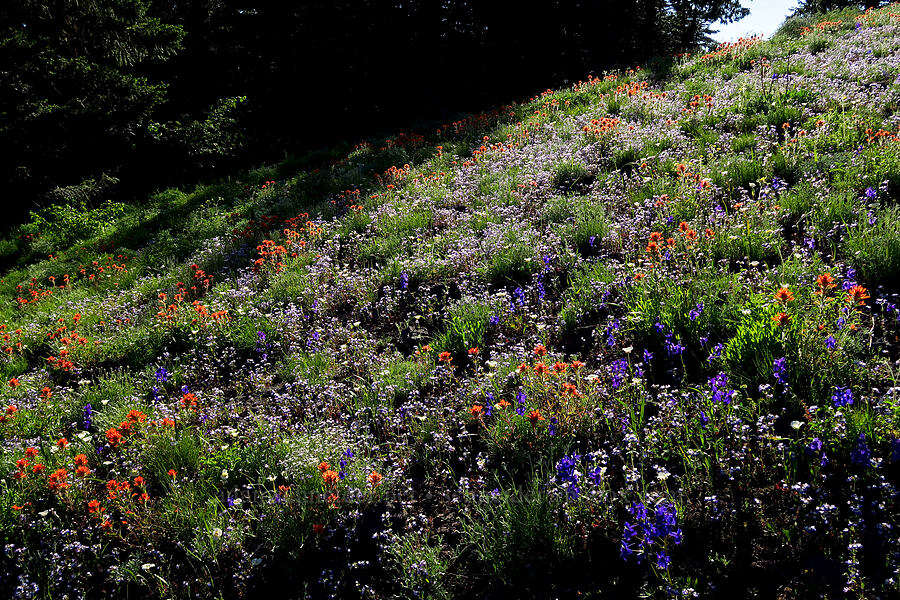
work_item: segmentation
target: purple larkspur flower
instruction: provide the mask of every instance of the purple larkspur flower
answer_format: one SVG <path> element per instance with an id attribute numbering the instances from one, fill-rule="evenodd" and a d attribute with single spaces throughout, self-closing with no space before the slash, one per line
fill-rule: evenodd
<path id="1" fill-rule="evenodd" d="M 866 443 L 865 433 L 860 433 L 858 437 L 856 445 L 850 455 L 850 459 L 853 464 L 866 467 L 871 466 L 871 452 Z"/>
<path id="2" fill-rule="evenodd" d="M 806 450 L 808 454 L 814 454 L 822 451 L 824 445 L 821 439 L 816 437 L 806 446 Z"/>
<path id="3" fill-rule="evenodd" d="M 689 317 L 692 322 L 696 320 L 703 312 L 704 308 L 704 302 L 699 302 L 694 309 L 689 312 Z"/>
<path id="4" fill-rule="evenodd" d="M 680 356 L 685 349 L 685 346 L 681 344 L 680 339 L 676 338 L 672 333 L 666 334 L 665 345 L 668 357 Z"/>
<path id="5" fill-rule="evenodd" d="M 669 564 L 666 548 L 670 541 L 678 546 L 682 541 L 683 535 L 677 521 L 677 509 L 673 503 L 663 501 L 650 510 L 643 502 L 634 502 L 628 510 L 635 521 L 627 521 L 624 526 L 620 551 L 622 558 L 627 560 L 628 556 L 636 554 L 637 562 L 641 561 L 643 555 L 652 553 L 659 562 L 661 554 L 666 557 L 663 561 L 667 569 Z"/>
<path id="6" fill-rule="evenodd" d="M 513 294 L 516 303 L 520 306 L 524 306 L 525 302 L 525 295 L 523 290 L 521 287 L 517 287 L 514 291 Z"/>
<path id="7" fill-rule="evenodd" d="M 854 401 L 852 390 L 848 387 L 844 388 L 836 387 L 831 398 L 836 408 L 851 405 L 855 402 Z"/>
<path id="8" fill-rule="evenodd" d="M 788 384 L 786 376 L 786 357 L 782 357 L 775 360 L 773 364 L 773 375 L 777 382 L 783 386 L 787 386 Z"/>
<path id="9" fill-rule="evenodd" d="M 618 388 L 622 384 L 628 365 L 627 360 L 623 359 L 618 359 L 612 363 L 611 367 L 612 377 L 612 384 L 614 388 Z"/>
<path id="10" fill-rule="evenodd" d="M 726 405 L 730 404 L 736 392 L 734 389 L 728 389 L 728 376 L 724 373 L 721 372 L 708 380 L 712 390 L 712 398 L 713 402 L 721 403 Z"/>

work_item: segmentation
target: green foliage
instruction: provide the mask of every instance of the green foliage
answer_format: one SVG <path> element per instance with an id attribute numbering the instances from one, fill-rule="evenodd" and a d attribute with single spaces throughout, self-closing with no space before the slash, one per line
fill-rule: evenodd
<path id="1" fill-rule="evenodd" d="M 401 359 L 392 361 L 376 376 L 372 386 L 375 392 L 386 397 L 395 404 L 399 404 L 407 399 L 410 392 L 420 390 L 427 382 L 427 378 L 430 370 L 425 362 Z M 459 337 L 475 340 L 479 338 L 484 339 L 484 335 L 477 323 L 464 326 Z M 449 337 L 448 342 L 452 343 Z M 467 349 L 474 346 L 468 346 Z"/>
<path id="2" fill-rule="evenodd" d="M 489 257 L 486 265 L 480 268 L 491 283 L 499 284 L 512 283 L 522 284 L 537 270 L 539 265 L 534 255 L 534 248 L 530 233 L 511 230 L 504 235 L 502 246 L 494 254 Z"/>
<path id="3" fill-rule="evenodd" d="M 769 211 L 754 210 L 750 207 L 743 206 L 731 216 L 729 227 L 719 230 L 711 241 L 711 254 L 716 260 L 725 259 L 732 261 L 739 261 L 745 258 L 749 261 L 765 262 L 774 260 L 778 257 L 783 240 L 778 227 L 774 220 L 774 214 Z"/>
<path id="4" fill-rule="evenodd" d="M 685 134 L 694 138 L 703 149 L 713 144 L 717 141 L 717 134 L 713 129 L 705 127 L 701 121 L 697 119 L 682 120 L 679 126 Z"/>
<path id="5" fill-rule="evenodd" d="M 568 235 L 579 251 L 585 254 L 602 244 L 602 240 L 607 236 L 610 230 L 609 220 L 601 203 L 585 199 L 585 201 L 576 204 L 573 211 L 575 218 L 574 228 L 568 231 Z"/>
<path id="6" fill-rule="evenodd" d="M 244 136 L 239 124 L 242 105 L 247 101 L 246 95 L 221 99 L 213 106 L 208 109 L 202 120 L 189 120 L 183 123 L 179 121 L 160 123 L 151 123 L 146 126 L 147 132 L 151 138 L 183 153 L 186 159 L 195 165 L 212 166 L 212 161 L 236 155 L 241 148 Z"/>
<path id="7" fill-rule="evenodd" d="M 845 247 L 847 253 L 863 278 L 872 285 L 895 285 L 900 279 L 900 207 L 890 206 L 874 211 L 873 217 L 874 223 L 870 224 L 868 218 L 863 216 L 855 227 L 848 229 Z"/>
<path id="8" fill-rule="evenodd" d="M 112 373 L 93 384 L 87 385 L 81 390 L 79 402 L 82 407 L 87 404 L 91 405 L 96 414 L 93 420 L 98 430 L 102 431 L 112 427 L 117 427 L 121 422 L 126 420 L 127 413 L 133 409 L 147 408 L 134 405 L 133 400 L 136 391 L 128 372 L 122 371 Z"/>
<path id="9" fill-rule="evenodd" d="M 382 217 L 374 226 L 378 235 L 362 247 L 360 251 L 361 260 L 382 264 L 389 259 L 398 256 L 407 245 L 410 237 L 431 227 L 433 220 L 433 210 L 425 205 L 408 211 Z"/>
<path id="10" fill-rule="evenodd" d="M 326 354 L 313 352 L 311 353 L 301 353 L 289 355 L 285 360 L 279 371 L 280 377 L 286 381 L 305 381 L 311 385 L 322 384 L 326 382 L 332 366 Z"/>
<path id="11" fill-rule="evenodd" d="M 563 192 L 576 191 L 581 189 L 590 182 L 593 178 L 588 172 L 584 164 L 573 160 L 558 163 L 553 169 L 551 180 L 553 186 Z"/>
<path id="12" fill-rule="evenodd" d="M 788 123 L 794 126 L 802 120 L 802 113 L 801 108 L 793 105 L 780 105 L 767 112 L 765 116 L 765 120 L 768 125 L 781 129 L 784 123 Z"/>
<path id="13" fill-rule="evenodd" d="M 754 148 L 756 143 L 756 135 L 747 133 L 736 137 L 732 140 L 732 150 L 737 153 L 741 153 Z"/>
<path id="14" fill-rule="evenodd" d="M 776 358 L 785 355 L 782 343 L 782 331 L 773 319 L 777 311 L 773 304 L 764 302 L 762 298 L 756 297 L 746 304 L 744 309 L 745 313 L 733 336 L 726 344 L 722 357 L 730 372 L 739 377 L 741 381 L 751 386 L 771 382 L 773 363 Z"/>
<path id="15" fill-rule="evenodd" d="M 661 278 L 651 275 L 628 289 L 622 296 L 628 311 L 629 329 L 636 345 L 645 347 L 661 345 L 661 335 L 657 327 L 658 322 L 687 348 L 687 352 L 699 360 L 706 360 L 706 348 L 702 348 L 700 338 L 725 339 L 730 336 L 739 313 L 740 300 L 731 293 L 736 284 L 732 277 L 724 275 L 699 279 L 690 285 L 684 285 L 668 278 Z"/>
<path id="16" fill-rule="evenodd" d="M 494 314 L 495 307 L 487 303 L 472 301 L 461 301 L 449 309 L 446 321 L 446 327 L 443 333 L 436 337 L 432 345 L 437 352 L 449 351 L 452 355 L 457 364 L 465 360 L 469 349 L 476 347 L 483 347 L 490 317 Z"/>
<path id="17" fill-rule="evenodd" d="M 810 28 L 815 25 L 815 21 L 811 18 L 807 16 L 802 16 L 795 13 L 783 22 L 773 36 L 773 38 L 800 38 L 805 28 Z"/>
<path id="18" fill-rule="evenodd" d="M 23 231 L 49 238 L 60 245 L 70 244 L 77 239 L 86 239 L 102 233 L 126 213 L 128 207 L 124 204 L 107 201 L 96 208 L 90 208 L 82 201 L 72 201 L 67 204 L 57 204 L 31 213 L 31 221 L 23 227 Z"/>
<path id="19" fill-rule="evenodd" d="M 758 185 L 764 174 L 763 165 L 757 160 L 751 160 L 735 157 L 731 157 L 720 162 L 713 174 L 713 182 L 718 186 L 730 192 L 734 195 L 737 188 L 744 188 L 750 190 L 751 184 Z"/>
<path id="20" fill-rule="evenodd" d="M 867 187 L 879 188 L 883 182 L 887 182 L 889 195 L 896 200 L 900 199 L 900 143 L 880 143 L 876 142 L 869 145 L 862 152 L 863 163 L 855 169 L 849 169 L 844 175 L 845 183 L 848 187 L 852 186 L 857 192 L 861 192 Z"/>
<path id="21" fill-rule="evenodd" d="M 568 286 L 563 298 L 559 317 L 563 325 L 563 331 L 569 334 L 575 333 L 576 329 L 585 324 L 591 317 L 596 315 L 597 308 L 608 283 L 612 281 L 613 275 L 606 266 L 598 262 L 582 264 L 573 272 L 569 276 Z"/>
<path id="22" fill-rule="evenodd" d="M 637 149 L 632 148 L 615 149 L 612 162 L 615 169 L 625 169 L 630 171 L 640 159 Z"/>
<path id="23" fill-rule="evenodd" d="M 461 513 L 465 547 L 477 556 L 477 562 L 499 591 L 516 589 L 518 594 L 529 593 L 534 594 L 546 585 L 546 578 L 574 555 L 574 540 L 568 537 L 565 528 L 559 526 L 558 502 L 541 489 L 541 479 L 535 476 L 528 486 L 521 490 L 503 489 L 498 497 L 475 502 Z"/>
<path id="24" fill-rule="evenodd" d="M 450 568 L 452 557 L 444 546 L 440 536 L 436 536 L 432 542 L 424 533 L 406 533 L 394 541 L 388 551 L 388 564 L 392 568 L 394 577 L 403 593 L 409 597 L 428 599 L 450 599 L 452 595 L 445 576 Z"/>
<path id="25" fill-rule="evenodd" d="M 808 49 L 811 54 L 817 54 L 827 49 L 831 46 L 831 41 L 826 37 L 819 35 L 812 35 L 808 37 L 807 46 Z"/>
<path id="26" fill-rule="evenodd" d="M 142 462 L 147 468 L 150 475 L 158 482 L 168 482 L 172 480 L 168 472 L 173 469 L 184 477 L 192 477 L 199 472 L 201 464 L 201 450 L 197 438 L 190 432 L 182 432 L 173 438 L 165 435 L 153 438 L 143 449 L 143 458 Z"/>

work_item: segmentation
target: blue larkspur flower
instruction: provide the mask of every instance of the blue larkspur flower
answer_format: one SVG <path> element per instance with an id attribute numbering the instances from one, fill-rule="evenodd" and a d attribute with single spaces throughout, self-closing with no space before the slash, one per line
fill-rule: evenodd
<path id="1" fill-rule="evenodd" d="M 852 390 L 848 387 L 846 388 L 836 387 L 831 398 L 836 408 L 851 405 L 855 402 L 854 401 Z"/>
<path id="2" fill-rule="evenodd" d="M 853 464 L 866 467 L 871 466 L 871 452 L 866 443 L 866 438 L 864 433 L 860 433 L 857 440 L 857 444 L 851 452 L 850 459 Z"/>
<path id="3" fill-rule="evenodd" d="M 703 312 L 704 308 L 704 304 L 705 303 L 701 302 L 696 305 L 696 307 L 689 312 L 689 317 L 692 322 L 696 320 Z"/>
<path id="4" fill-rule="evenodd" d="M 628 364 L 625 359 L 620 359 L 613 362 L 611 366 L 612 378 L 612 384 L 614 388 L 618 388 L 622 383 L 627 370 Z"/>
<path id="5" fill-rule="evenodd" d="M 786 376 L 786 357 L 782 357 L 775 360 L 773 364 L 773 375 L 777 382 L 783 386 L 787 386 L 788 384 Z"/>
<path id="6" fill-rule="evenodd" d="M 728 405 L 730 404 L 736 392 L 734 389 L 728 389 L 728 376 L 724 373 L 721 372 L 708 380 L 712 390 L 712 401 Z"/>

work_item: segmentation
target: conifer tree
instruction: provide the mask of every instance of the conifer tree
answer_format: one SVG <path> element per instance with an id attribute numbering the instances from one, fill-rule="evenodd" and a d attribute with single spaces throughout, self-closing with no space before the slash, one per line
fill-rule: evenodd
<path id="1" fill-rule="evenodd" d="M 149 14 L 150 0 L 20 0 L 0 3 L 0 146 L 7 155 L 0 164 L 1 182 L 9 193 L 34 195 L 34 191 L 109 179 L 142 136 L 152 115 L 166 100 L 166 82 L 155 76 L 156 70 L 179 50 L 184 32 L 180 25 L 168 24 Z"/>

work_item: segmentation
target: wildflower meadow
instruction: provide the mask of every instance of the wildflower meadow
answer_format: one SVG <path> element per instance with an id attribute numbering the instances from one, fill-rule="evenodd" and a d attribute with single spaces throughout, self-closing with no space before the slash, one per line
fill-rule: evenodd
<path id="1" fill-rule="evenodd" d="M 81 210 L 42 209 L 0 244 L 0 373 L 0 596 L 7 598 L 810 598 L 896 598 L 900 589 L 900 4 L 860 13 L 850 10 L 788 20 L 771 39 L 743 39 L 714 50 L 607 73 L 452 122 L 263 167 L 189 189 L 167 189 L 135 204 L 108 203 Z"/>

